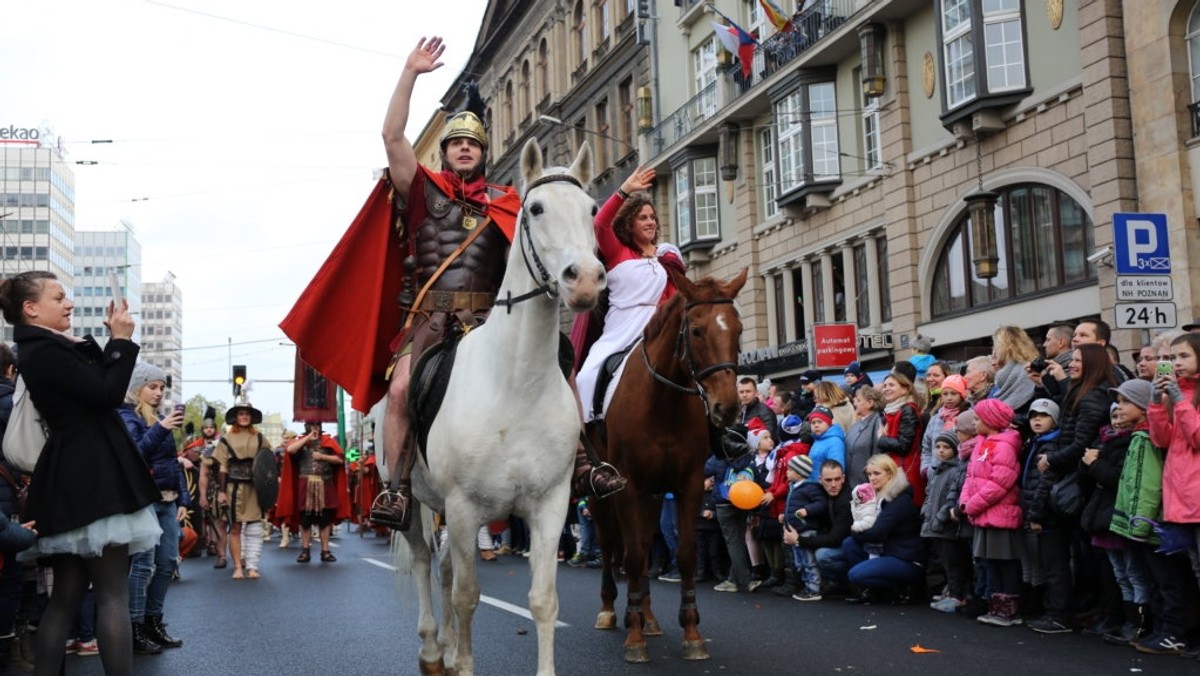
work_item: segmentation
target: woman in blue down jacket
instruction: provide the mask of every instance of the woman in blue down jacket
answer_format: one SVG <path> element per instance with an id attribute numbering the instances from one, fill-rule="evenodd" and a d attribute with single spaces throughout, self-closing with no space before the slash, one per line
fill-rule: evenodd
<path id="1" fill-rule="evenodd" d="M 136 554 L 131 558 L 129 580 L 129 603 L 134 653 L 155 654 L 166 648 L 182 646 L 182 641 L 168 636 L 163 623 L 163 604 L 173 576 L 178 567 L 180 523 L 190 503 L 183 473 L 178 460 L 176 446 L 172 431 L 183 423 L 183 413 L 179 412 L 160 419 L 156 412 L 163 399 L 167 375 L 159 368 L 147 363 L 137 363 L 132 374 L 126 399 L 119 412 L 160 493 L 160 500 L 153 506 L 163 533 L 157 545 L 151 550 Z"/>

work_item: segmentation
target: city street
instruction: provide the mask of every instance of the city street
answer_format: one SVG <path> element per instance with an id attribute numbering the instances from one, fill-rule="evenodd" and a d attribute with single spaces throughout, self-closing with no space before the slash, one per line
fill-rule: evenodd
<path id="1" fill-rule="evenodd" d="M 851 606 L 839 600 L 802 603 L 768 594 L 721 594 L 704 585 L 699 594 L 703 630 L 713 659 L 692 664 L 679 658 L 680 631 L 675 621 L 678 585 L 654 581 L 655 607 L 666 634 L 651 641 L 651 664 L 629 665 L 621 659 L 622 632 L 600 632 L 592 628 L 598 604 L 598 571 L 560 565 L 558 578 L 561 603 L 556 660 L 559 674 L 630 674 L 664 676 L 719 674 L 731 676 L 774 674 L 970 674 L 1196 674 L 1198 663 L 1176 657 L 1148 656 L 1077 635 L 1041 636 L 1021 626 L 1003 630 L 919 607 Z M 230 570 L 213 570 L 210 558 L 188 559 L 166 602 L 169 631 L 186 642 L 182 648 L 135 658 L 135 673 L 148 675 L 307 674 L 416 674 L 415 597 L 397 589 L 386 539 L 343 533 L 334 540 L 337 563 L 323 563 L 296 564 L 297 544 L 280 551 L 277 539 L 265 548 L 262 581 L 231 581 Z M 484 598 L 476 614 L 475 641 L 477 673 L 516 676 L 535 673 L 536 643 L 532 622 L 524 613 L 528 581 L 527 560 L 503 556 L 496 563 L 479 563 Z M 103 674 L 98 657 L 69 657 L 67 674 Z M 914 645 L 941 652 L 913 653 Z"/>

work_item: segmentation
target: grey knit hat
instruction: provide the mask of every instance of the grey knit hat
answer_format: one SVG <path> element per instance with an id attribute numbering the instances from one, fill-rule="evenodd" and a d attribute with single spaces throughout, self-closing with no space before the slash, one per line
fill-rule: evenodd
<path id="1" fill-rule="evenodd" d="M 167 379 L 166 373 L 160 368 L 152 364 L 144 362 L 138 362 L 134 367 L 127 390 L 130 395 L 136 396 L 145 385 L 157 381 L 161 381 L 165 383 Z"/>

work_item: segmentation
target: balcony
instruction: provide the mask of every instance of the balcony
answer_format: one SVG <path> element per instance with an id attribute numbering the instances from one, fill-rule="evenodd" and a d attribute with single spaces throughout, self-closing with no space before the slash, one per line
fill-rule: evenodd
<path id="1" fill-rule="evenodd" d="M 792 17 L 792 30 L 774 35 L 761 42 L 754 50 L 749 77 L 743 77 L 740 63 L 720 70 L 717 82 L 709 85 L 678 109 L 664 118 L 649 134 L 652 153 L 657 155 L 687 136 L 704 121 L 710 119 L 722 108 L 726 107 L 809 50 L 821 44 L 830 35 L 845 24 L 850 17 L 870 4 L 870 0 L 819 0 Z M 841 30 L 837 39 L 839 44 L 848 39 L 857 44 L 857 39 Z M 680 6 L 686 11 L 696 8 L 698 3 L 685 1 Z"/>
<path id="2" fill-rule="evenodd" d="M 749 77 L 744 77 L 740 66 L 729 71 L 735 95 L 742 94 L 780 70 L 790 62 L 817 44 L 827 35 L 839 27 L 864 4 L 861 0 L 820 0 L 804 11 L 798 12 L 792 17 L 793 30 L 787 32 L 777 33 L 763 41 L 755 48 Z"/>
<path id="3" fill-rule="evenodd" d="M 695 96 L 666 118 L 650 132 L 650 140 L 653 145 L 653 151 L 656 155 L 688 135 L 698 125 L 715 114 L 717 107 L 716 87 L 717 81 L 712 81 Z"/>

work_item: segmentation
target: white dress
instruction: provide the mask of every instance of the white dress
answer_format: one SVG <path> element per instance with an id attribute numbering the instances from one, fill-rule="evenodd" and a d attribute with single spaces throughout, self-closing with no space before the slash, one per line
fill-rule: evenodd
<path id="1" fill-rule="evenodd" d="M 630 257 L 620 262 L 608 271 L 609 305 L 602 335 L 592 346 L 576 377 L 576 381 L 584 411 L 584 422 L 593 420 L 592 403 L 600 369 L 609 356 L 627 347 L 640 338 L 647 323 L 654 313 L 669 281 L 666 269 L 657 257 Z M 672 253 L 679 257 L 678 249 L 671 244 L 659 244 L 657 255 Z M 606 409 L 612 388 L 610 383 L 609 393 L 604 397 Z M 620 378 L 614 378 L 613 385 Z"/>

